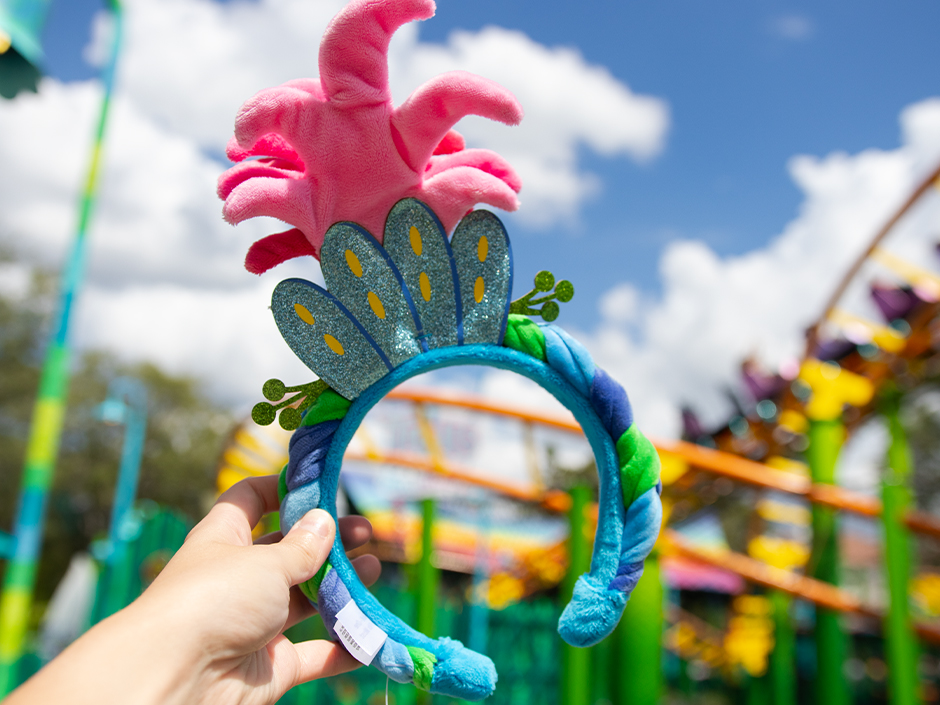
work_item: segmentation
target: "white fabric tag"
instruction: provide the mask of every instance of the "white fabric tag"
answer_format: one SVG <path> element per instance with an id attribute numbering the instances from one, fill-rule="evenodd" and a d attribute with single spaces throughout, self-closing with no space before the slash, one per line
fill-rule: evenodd
<path id="1" fill-rule="evenodd" d="M 355 658 L 365 665 L 370 665 L 375 655 L 387 639 L 387 634 L 372 622 L 358 607 L 354 601 L 349 601 L 336 616 L 335 633 Z"/>

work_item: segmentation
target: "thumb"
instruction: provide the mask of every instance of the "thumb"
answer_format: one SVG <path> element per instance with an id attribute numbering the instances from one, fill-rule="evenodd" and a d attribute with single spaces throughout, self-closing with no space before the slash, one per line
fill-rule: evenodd
<path id="1" fill-rule="evenodd" d="M 271 547 L 276 550 L 280 564 L 291 585 L 296 585 L 311 578 L 319 569 L 327 558 L 332 547 L 335 535 L 335 523 L 331 515 L 322 509 L 315 509 L 310 511 L 295 523 L 281 541 Z"/>

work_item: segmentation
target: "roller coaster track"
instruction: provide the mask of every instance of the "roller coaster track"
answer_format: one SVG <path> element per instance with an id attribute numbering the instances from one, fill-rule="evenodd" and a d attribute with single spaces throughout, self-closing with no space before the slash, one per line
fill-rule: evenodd
<path id="1" fill-rule="evenodd" d="M 530 485 L 503 481 L 450 461 L 443 452 L 426 409 L 430 406 L 449 406 L 481 414 L 505 417 L 523 424 L 527 456 L 534 467 L 534 426 L 580 435 L 581 428 L 570 415 L 552 414 L 502 403 L 461 392 L 405 387 L 390 392 L 388 400 L 410 403 L 427 452 L 421 453 L 382 449 L 367 441 L 346 452 L 347 460 L 403 467 L 482 487 L 518 501 L 537 504 L 551 512 L 565 512 L 571 507 L 568 494 L 545 486 L 536 467 L 530 468 Z M 717 449 L 685 441 L 652 440 L 661 455 L 681 460 L 695 478 L 696 473 L 799 497 L 811 503 L 872 518 L 882 516 L 882 502 L 876 498 L 833 485 L 812 483 L 808 477 L 759 462 L 781 451 L 784 444 L 767 443 L 767 451 L 755 460 L 736 450 L 728 427 L 711 435 Z M 668 527 L 661 536 L 661 550 L 734 573 L 749 581 L 780 590 L 830 609 L 881 618 L 879 613 L 842 589 L 793 571 L 776 568 L 737 552 L 699 548 Z M 880 246 L 898 222 L 940 178 L 940 165 L 919 184 L 899 209 L 889 218 L 837 286 L 819 319 L 808 329 L 806 358 L 817 353 L 825 323 L 841 325 L 849 318 L 838 309 L 839 302 L 868 259 L 878 260 L 907 279 L 932 282 L 940 293 L 940 277 L 882 250 Z M 277 473 L 285 461 L 287 436 L 261 443 L 244 425 L 236 434 L 223 456 L 219 472 L 220 490 L 244 475 Z M 912 360 L 929 352 L 918 333 L 940 313 L 940 305 L 927 301 L 920 308 L 909 336 L 884 335 L 883 357 Z M 839 362 L 880 386 L 892 378 L 890 363 L 870 364 L 857 356 Z M 909 529 L 919 534 L 940 539 L 940 520 L 923 512 L 911 511 L 903 519 Z M 780 410 L 802 410 L 803 400 L 795 398 L 790 384 L 783 384 L 769 397 Z M 752 417 L 747 418 L 748 431 L 759 439 L 770 440 L 778 423 Z M 923 624 L 915 626 L 920 637 L 940 644 L 940 629 Z M 879 324 L 861 322 L 877 332 Z M 869 405 L 858 417 L 863 417 L 873 410 Z M 596 506 L 588 510 L 596 516 Z"/>

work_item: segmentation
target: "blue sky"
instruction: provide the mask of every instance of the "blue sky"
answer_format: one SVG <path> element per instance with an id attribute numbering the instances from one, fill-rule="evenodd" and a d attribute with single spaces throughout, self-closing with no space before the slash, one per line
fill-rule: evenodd
<path id="1" fill-rule="evenodd" d="M 742 356 L 754 353 L 773 367 L 799 351 L 802 334 L 854 254 L 940 154 L 940 105 L 935 56 L 940 7 L 936 2 L 795 4 L 772 2 L 515 2 L 439 0 L 436 17 L 420 24 L 417 39 L 405 29 L 392 67 L 397 99 L 434 74 L 457 67 L 488 76 L 515 90 L 528 114 L 520 128 L 463 124 L 470 143 L 502 151 L 525 174 L 520 214 L 506 216 L 516 257 L 516 296 L 525 292 L 538 268 L 575 282 L 576 298 L 563 307 L 559 323 L 577 333 L 600 363 L 624 383 L 653 428 L 673 432 L 678 404 L 691 400 L 719 416 Z M 340 0 L 270 0 L 212 5 L 210 0 L 132 0 L 127 3 L 128 36 L 92 241 L 88 283 L 76 324 L 77 341 L 201 376 L 248 407 L 268 376 L 289 376 L 266 308 L 273 285 L 286 276 L 315 276 L 288 263 L 258 280 L 240 269 L 249 242 L 272 231 L 270 224 L 223 225 L 213 183 L 225 166 L 216 158 L 229 135 L 237 106 L 261 88 L 316 73 L 315 44 Z M 49 76 L 38 96 L 0 105 L 0 160 L 21 168 L 0 173 L 0 241 L 47 265 L 66 249 L 97 101 L 93 68 L 82 59 L 101 0 L 52 0 L 45 40 Z M 925 212 L 901 253 L 932 268 L 933 215 Z M 598 185 L 593 195 L 568 199 L 550 188 L 569 179 L 577 187 Z M 572 110 L 551 102 L 588 85 Z M 489 389 L 522 398 L 525 393 L 503 382 Z M 615 145 L 604 155 L 599 135 L 616 133 Z M 522 72 L 505 71 L 506 55 L 521 62 Z M 213 326 L 199 312 L 210 305 L 217 314 Z M 234 349 L 240 357 L 224 367 L 206 361 L 230 358 Z M 532 209 L 552 216 L 540 224 Z M 149 310 L 146 327 L 137 312 Z"/>
<path id="2" fill-rule="evenodd" d="M 490 24 L 521 30 L 543 45 L 576 47 L 590 63 L 602 65 L 636 92 L 656 96 L 668 102 L 672 117 L 665 150 L 647 164 L 600 157 L 584 150 L 583 163 L 603 180 L 603 191 L 585 207 L 578 224 L 568 224 L 535 234 L 513 231 L 521 285 L 527 285 L 536 268 L 545 267 L 574 280 L 579 292 L 569 311 L 584 325 L 595 323 L 597 297 L 614 281 L 627 278 L 645 291 L 659 292 L 657 264 L 665 244 L 677 238 L 700 239 L 721 255 L 738 254 L 766 244 L 796 213 L 801 197 L 785 169 L 793 154 L 824 155 L 834 151 L 856 152 L 873 147 L 889 149 L 898 145 L 898 113 L 902 107 L 937 93 L 936 28 L 940 26 L 940 6 L 935 2 L 876 3 L 682 2 L 524 2 L 440 0 L 435 19 L 421 24 L 421 40 L 443 43 L 454 29 L 478 30 Z M 53 0 L 45 35 L 49 74 L 68 80 L 96 75 L 80 55 L 89 38 L 91 16 L 102 4 L 93 0 Z M 597 273 L 595 260 L 572 263 L 567 253 L 589 236 L 591 250 L 618 252 L 616 272 L 607 264 Z"/>

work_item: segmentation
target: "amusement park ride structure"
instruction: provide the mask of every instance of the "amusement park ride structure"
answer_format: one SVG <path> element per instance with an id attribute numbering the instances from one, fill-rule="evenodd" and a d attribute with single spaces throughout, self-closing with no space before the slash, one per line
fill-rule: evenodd
<path id="1" fill-rule="evenodd" d="M 833 293 L 820 318 L 808 329 L 806 350 L 797 375 L 764 375 L 751 360 L 743 364 L 744 381 L 755 397 L 755 407 L 712 433 L 704 433 L 693 417 L 686 420 L 686 440 L 653 441 L 662 458 L 666 521 L 655 556 L 677 556 L 727 571 L 769 590 L 780 609 L 789 610 L 789 596 L 817 605 L 816 634 L 820 673 L 826 668 L 840 674 L 817 682 L 817 695 L 836 703 L 846 702 L 842 676 L 846 647 L 838 613 L 852 613 L 884 621 L 892 694 L 896 702 L 916 703 L 915 634 L 926 643 L 940 644 L 940 627 L 926 623 L 913 624 L 908 611 L 909 533 L 940 539 L 940 518 L 910 509 L 910 456 L 898 415 L 901 396 L 919 384 L 940 376 L 940 276 L 885 250 L 882 244 L 905 214 L 938 184 L 940 166 L 928 175 L 874 237 Z M 385 449 L 370 439 L 366 425 L 346 456 L 349 461 L 399 467 L 469 484 L 559 515 L 570 511 L 571 494 L 549 486 L 539 465 L 534 428 L 581 435 L 580 426 L 569 416 L 526 409 L 463 393 L 405 386 L 388 395 L 389 402 L 411 405 L 410 415 L 423 440 L 424 452 Z M 701 484 L 716 478 L 808 502 L 812 509 L 813 553 L 791 561 L 749 550 L 752 555 L 698 545 L 669 525 L 669 510 Z M 432 420 L 434 407 L 457 408 L 469 414 L 499 417 L 522 425 L 530 482 L 526 484 L 491 476 L 448 459 Z M 884 612 L 838 586 L 837 511 L 880 520 L 884 528 L 889 607 Z M 886 418 L 892 441 L 881 499 L 835 485 L 834 464 L 847 435 L 877 412 Z M 277 473 L 286 459 L 286 434 L 263 441 L 246 425 L 238 430 L 223 458 L 218 477 L 220 491 L 245 475 Z M 871 294 L 888 322 L 876 323 L 839 309 L 841 299 L 871 261 L 903 281 L 898 287 L 872 283 Z M 790 680 L 777 695 L 778 702 L 794 702 L 793 663 L 778 663 L 777 680 Z M 519 573 L 514 577 L 526 587 L 513 593 L 516 598 L 547 583 Z M 567 553 L 563 542 L 547 551 L 563 568 L 551 573 L 561 578 Z M 792 629 L 785 618 L 776 617 L 777 630 Z M 586 511 L 588 523 L 596 518 L 596 505 Z"/>

